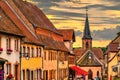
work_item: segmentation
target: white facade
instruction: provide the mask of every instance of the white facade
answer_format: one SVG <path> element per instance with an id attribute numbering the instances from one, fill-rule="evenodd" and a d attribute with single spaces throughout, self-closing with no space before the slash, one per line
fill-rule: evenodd
<path id="1" fill-rule="evenodd" d="M 7 60 L 7 62 L 5 62 L 4 67 L 4 80 L 7 80 L 5 79 L 10 73 L 13 74 L 14 78 L 16 76 L 14 75 L 15 73 L 18 77 L 19 71 L 19 66 L 20 64 L 19 63 L 20 59 L 19 61 L 20 57 L 19 59 L 20 54 L 19 56 L 20 50 L 20 38 L 18 37 L 13 36 L 3 35 L 2 34 L 0 35 L 1 39 L 0 42 L 1 40 L 1 44 L 0 48 L 3 48 L 3 51 L 1 51 L 0 57 Z M 10 54 L 7 54 L 7 38 L 11 39 L 10 40 L 10 49 L 12 50 Z M 15 50 L 15 40 L 19 41 L 17 42 L 18 50 Z M 15 65 L 18 65 L 16 72 L 15 70 Z M 7 66 L 8 63 L 10 66 Z M 8 71 L 9 70 L 11 71 Z"/>
<path id="2" fill-rule="evenodd" d="M 64 43 L 67 48 L 71 54 L 72 52 L 73 54 L 73 41 L 72 40 L 70 41 L 65 41 Z"/>

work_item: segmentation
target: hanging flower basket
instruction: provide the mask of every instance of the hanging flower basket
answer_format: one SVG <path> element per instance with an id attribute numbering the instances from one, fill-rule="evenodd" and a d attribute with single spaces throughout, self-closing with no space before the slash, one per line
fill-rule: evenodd
<path id="1" fill-rule="evenodd" d="M 11 49 L 7 49 L 7 54 L 11 54 L 13 50 Z"/>
<path id="2" fill-rule="evenodd" d="M 14 80 L 14 78 L 12 74 L 9 74 L 6 79 L 7 80 Z"/>

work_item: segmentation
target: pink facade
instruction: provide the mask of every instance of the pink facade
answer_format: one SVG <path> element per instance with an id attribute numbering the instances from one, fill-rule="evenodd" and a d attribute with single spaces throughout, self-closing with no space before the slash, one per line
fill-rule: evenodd
<path id="1" fill-rule="evenodd" d="M 93 73 L 93 77 L 94 79 L 97 75 L 97 71 L 99 71 L 99 75 L 101 79 L 102 69 L 101 67 L 79 67 L 82 69 L 88 72 L 90 68 L 91 69 Z M 88 76 L 86 76 L 86 79 L 88 79 Z"/>

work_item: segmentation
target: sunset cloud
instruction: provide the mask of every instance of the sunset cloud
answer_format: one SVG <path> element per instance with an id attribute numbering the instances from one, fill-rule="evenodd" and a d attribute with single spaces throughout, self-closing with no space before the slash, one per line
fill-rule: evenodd
<path id="1" fill-rule="evenodd" d="M 71 29 L 75 29 L 76 41 L 74 44 L 74 46 L 81 46 L 81 38 L 83 34 L 82 33 L 84 29 L 85 20 L 86 6 L 88 7 L 88 12 L 89 18 L 90 28 L 93 38 L 94 41 L 93 46 L 101 46 L 100 44 L 97 43 L 101 42 L 103 45 L 102 46 L 106 46 L 108 42 L 110 42 L 116 35 L 116 33 L 120 31 L 120 26 L 117 25 L 120 25 L 120 9 L 119 4 L 120 6 L 120 1 L 118 0 L 26 0 L 32 2 L 40 8 L 47 16 L 55 26 L 55 27 L 63 29 L 64 28 Z"/>

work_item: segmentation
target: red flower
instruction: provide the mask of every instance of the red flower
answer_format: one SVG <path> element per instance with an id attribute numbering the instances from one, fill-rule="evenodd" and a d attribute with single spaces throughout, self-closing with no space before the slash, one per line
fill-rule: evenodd
<path id="1" fill-rule="evenodd" d="M 7 51 L 12 52 L 12 50 L 11 49 L 7 49 Z"/>
<path id="2" fill-rule="evenodd" d="M 0 48 L 0 51 L 3 51 L 3 48 Z"/>
<path id="3" fill-rule="evenodd" d="M 6 77 L 10 79 L 14 78 L 12 74 L 11 73 Z"/>

